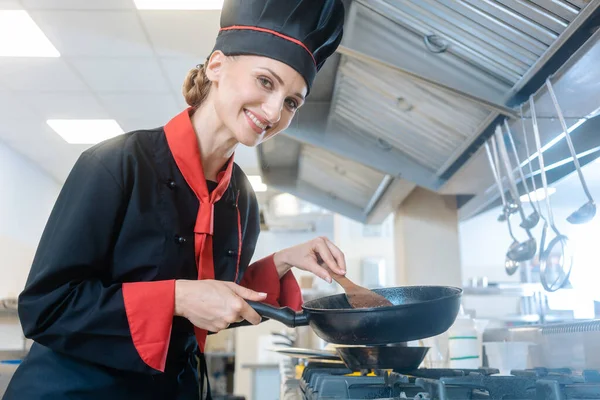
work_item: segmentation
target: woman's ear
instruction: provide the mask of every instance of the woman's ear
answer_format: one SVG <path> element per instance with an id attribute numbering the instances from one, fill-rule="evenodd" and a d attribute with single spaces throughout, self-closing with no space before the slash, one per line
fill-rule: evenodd
<path id="1" fill-rule="evenodd" d="M 209 59 L 205 65 L 205 72 L 208 79 L 212 82 L 218 82 L 222 74 L 223 67 L 226 60 L 226 56 L 219 50 L 215 50 L 211 55 Z"/>

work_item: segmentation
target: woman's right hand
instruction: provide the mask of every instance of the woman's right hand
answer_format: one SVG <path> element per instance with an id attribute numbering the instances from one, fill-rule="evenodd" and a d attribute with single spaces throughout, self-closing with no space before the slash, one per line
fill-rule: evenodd
<path id="1" fill-rule="evenodd" d="M 215 280 L 175 280 L 175 315 L 184 317 L 197 327 L 212 332 L 217 332 L 227 328 L 232 323 L 246 320 L 254 325 L 260 323 L 261 317 L 255 310 L 251 308 L 245 300 L 264 301 L 267 293 L 259 293 L 234 283 Z"/>

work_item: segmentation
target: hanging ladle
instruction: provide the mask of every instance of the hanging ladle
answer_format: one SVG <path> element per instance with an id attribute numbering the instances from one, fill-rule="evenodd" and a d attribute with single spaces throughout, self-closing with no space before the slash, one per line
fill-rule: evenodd
<path id="1" fill-rule="evenodd" d="M 509 184 L 509 190 L 518 207 L 518 211 L 521 217 L 522 225 L 526 223 L 527 219 L 524 212 L 520 201 L 519 194 L 514 178 L 513 169 L 510 162 L 504 140 L 503 134 L 500 126 L 497 126 L 495 134 L 496 140 L 498 144 L 499 151 L 507 176 Z M 537 244 L 535 239 L 528 228 L 524 228 L 528 238 L 512 250 L 507 253 L 507 256 L 513 260 L 518 261 L 526 261 L 531 259 L 535 256 L 537 249 Z"/>
<path id="2" fill-rule="evenodd" d="M 513 233 L 511 228 L 509 216 L 507 215 L 506 200 L 504 192 L 499 175 L 497 170 L 499 166 L 497 162 L 497 157 L 493 158 L 488 141 L 485 142 L 485 147 L 490 166 L 498 189 L 501 197 L 503 208 L 503 214 L 508 216 L 505 219 L 507 222 L 509 233 L 513 241 L 509 248 L 510 251 L 517 247 L 519 244 Z M 505 271 L 509 276 L 515 273 L 519 266 L 519 262 L 512 259 L 507 256 L 505 259 Z M 494 154 L 497 154 L 494 141 L 491 139 L 491 144 L 494 149 Z"/>
<path id="3" fill-rule="evenodd" d="M 511 214 L 514 214 L 517 210 L 516 205 L 512 199 L 506 197 L 501 183 L 499 180 L 500 173 L 497 155 L 497 152 L 494 152 L 497 158 L 493 159 L 490 152 L 489 147 L 486 141 L 486 151 L 488 152 L 488 156 L 491 168 L 495 178 L 498 189 L 500 191 L 502 202 L 502 207 L 501 214 L 497 218 L 497 222 L 503 222 L 507 221 Z M 493 139 L 491 142 L 494 149 L 495 149 L 495 145 Z M 510 224 L 509 229 L 510 231 Z"/>
<path id="4" fill-rule="evenodd" d="M 501 214 L 497 217 L 497 221 L 500 222 L 505 222 L 509 216 L 517 212 L 518 210 L 517 206 L 513 199 L 512 198 L 512 197 L 509 192 L 508 194 L 505 198 L 506 202 L 504 206 L 503 207 Z"/>
<path id="5" fill-rule="evenodd" d="M 533 211 L 520 225 L 523 229 L 531 229 L 537 225 L 540 219 L 539 214 L 533 203 L 527 181 L 522 170 L 520 161 L 511 130 L 506 119 L 505 119 L 504 123 L 507 133 L 515 162 L 516 162 L 518 171 L 525 190 L 526 190 L 529 204 Z"/>
<path id="6" fill-rule="evenodd" d="M 502 222 L 506 221 L 508 216 L 517 212 L 518 210 L 516 203 L 514 201 L 510 195 L 506 197 L 507 202 L 502 212 L 498 217 L 497 220 L 498 222 Z"/>
<path id="7" fill-rule="evenodd" d="M 523 135 L 523 139 L 525 147 L 528 167 L 530 175 L 536 203 L 539 216 L 544 222 L 542 229 L 542 233 L 540 241 L 539 252 L 538 260 L 541 260 L 544 249 L 548 226 L 548 221 L 542 213 L 541 206 L 539 199 L 539 195 L 537 191 L 535 180 L 535 175 L 531 164 L 532 158 L 529 147 L 527 137 L 527 131 L 524 117 L 523 116 L 523 107 L 521 104 L 520 109 L 520 115 L 522 127 Z"/>
<path id="8" fill-rule="evenodd" d="M 500 182 L 498 187 L 501 192 L 503 203 L 502 212 L 497 218 L 497 222 L 503 222 L 508 221 L 510 216 L 518 211 L 518 207 L 509 191 L 508 196 L 504 195 L 503 187 L 500 180 Z M 496 167 L 492 166 L 493 171 L 496 171 L 496 174 L 498 174 L 498 179 L 500 179 L 501 173 L 500 167 L 498 161 L 498 157 L 494 142 L 492 139 L 492 145 L 494 149 L 495 160 L 495 166 Z M 510 222 L 509 224 L 509 230 L 511 230 Z"/>
<path id="9" fill-rule="evenodd" d="M 553 215 L 550 197 L 549 197 L 547 180 L 544 163 L 544 159 L 538 127 L 534 102 L 532 94 L 529 99 L 530 109 L 536 146 L 539 160 L 541 178 L 544 190 L 545 200 L 549 223 L 556 236 L 549 244 L 542 254 L 540 260 L 540 279 L 543 286 L 547 291 L 553 292 L 561 288 L 567 281 L 570 275 L 573 264 L 573 257 L 570 250 L 568 237 L 561 234 L 555 225 Z M 553 255 L 553 248 L 560 244 L 560 256 L 558 257 L 559 267 L 559 272 L 554 280 L 548 279 L 548 263 Z"/>
<path id="10" fill-rule="evenodd" d="M 567 221 L 573 224 L 583 224 L 592 220 L 596 213 L 596 206 L 587 185 L 581 170 L 577 155 L 575 151 L 571 137 L 566 125 L 562 111 L 559 105 L 551 83 L 549 77 L 546 81 L 546 85 L 553 102 L 561 124 L 569 149 L 581 183 L 586 196 L 589 201 L 567 217 Z"/>

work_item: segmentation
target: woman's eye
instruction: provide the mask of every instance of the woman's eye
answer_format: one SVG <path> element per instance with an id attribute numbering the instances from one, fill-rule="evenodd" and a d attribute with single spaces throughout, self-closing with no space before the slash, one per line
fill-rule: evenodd
<path id="1" fill-rule="evenodd" d="M 273 88 L 272 87 L 272 84 L 270 80 L 266 78 L 263 77 L 259 77 L 258 79 L 261 85 L 266 88 L 269 89 Z"/>
<path id="2" fill-rule="evenodd" d="M 296 110 L 298 106 L 298 103 L 293 99 L 287 99 L 286 102 L 289 108 L 293 110 Z"/>

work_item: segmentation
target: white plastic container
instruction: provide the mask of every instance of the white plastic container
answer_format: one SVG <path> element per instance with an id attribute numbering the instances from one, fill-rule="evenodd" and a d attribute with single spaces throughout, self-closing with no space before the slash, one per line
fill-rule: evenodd
<path id="1" fill-rule="evenodd" d="M 469 315 L 465 314 L 461 306 L 459 314 L 455 322 L 448 332 L 448 342 L 449 364 L 450 368 L 471 369 L 476 369 L 481 367 L 482 363 L 482 334 L 486 324 L 483 320 L 474 321 Z"/>
<path id="2" fill-rule="evenodd" d="M 484 345 L 490 368 L 495 368 L 499 370 L 501 375 L 510 375 L 510 370 L 522 370 L 528 368 L 528 363 L 529 347 L 533 343 L 525 342 L 487 342 L 482 345 Z"/>

